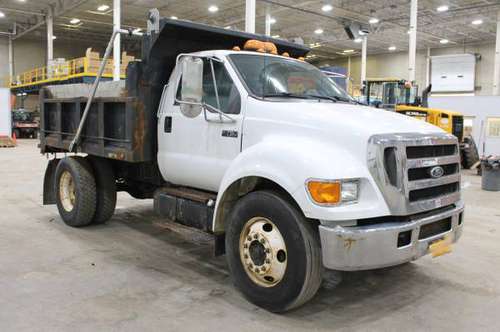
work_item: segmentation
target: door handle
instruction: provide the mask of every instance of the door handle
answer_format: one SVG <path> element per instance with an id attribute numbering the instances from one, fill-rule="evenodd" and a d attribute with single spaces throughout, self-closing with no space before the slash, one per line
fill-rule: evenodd
<path id="1" fill-rule="evenodd" d="M 164 132 L 167 133 L 171 133 L 172 131 L 172 117 L 170 116 L 166 116 L 164 122 Z"/>

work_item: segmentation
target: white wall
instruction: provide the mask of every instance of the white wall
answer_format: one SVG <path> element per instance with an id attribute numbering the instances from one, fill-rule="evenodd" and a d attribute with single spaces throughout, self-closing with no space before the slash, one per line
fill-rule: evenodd
<path id="1" fill-rule="evenodd" d="M 11 124 L 10 99 L 10 90 L 5 88 L 0 88 L 0 136 L 11 136 L 11 131 L 12 127 Z"/>
<path id="2" fill-rule="evenodd" d="M 473 133 L 474 139 L 478 147 L 480 154 L 491 155 L 500 155 L 500 138 L 487 137 L 486 133 L 487 117 L 500 117 L 500 96 L 449 96 L 447 97 L 431 97 L 429 100 L 430 107 L 451 110 L 459 112 L 466 116 L 474 117 L 473 124 Z"/>
<path id="3" fill-rule="evenodd" d="M 476 71 L 476 95 L 492 95 L 495 44 L 485 44 L 479 45 L 460 47 L 461 46 L 435 49 L 431 49 L 431 56 L 451 54 L 476 53 L 481 55 L 482 59 L 477 62 Z M 397 52 L 385 54 L 367 56 L 367 78 L 394 77 L 408 79 L 408 52 Z M 426 51 L 420 49 L 417 53 L 416 64 L 416 80 L 420 87 L 424 87 L 426 80 Z M 351 76 L 355 84 L 360 85 L 360 72 L 361 62 L 360 56 L 351 57 Z M 321 66 L 326 65 L 348 67 L 348 61 L 346 57 L 329 60 L 322 60 L 315 64 Z"/>

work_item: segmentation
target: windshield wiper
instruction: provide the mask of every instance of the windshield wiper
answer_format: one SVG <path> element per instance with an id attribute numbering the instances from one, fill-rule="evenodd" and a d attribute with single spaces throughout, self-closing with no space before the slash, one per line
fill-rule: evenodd
<path id="1" fill-rule="evenodd" d="M 335 96 L 331 96 L 317 95 L 313 95 L 309 94 L 306 96 L 316 99 L 329 100 L 335 102 L 342 101 L 346 101 L 339 97 Z"/>
<path id="2" fill-rule="evenodd" d="M 263 98 L 272 97 L 290 98 L 305 99 L 311 99 L 311 96 L 307 95 L 302 95 L 285 92 L 281 92 L 283 93 L 265 94 L 264 93 Z"/>
<path id="3" fill-rule="evenodd" d="M 340 101 L 341 102 L 352 103 L 360 105 L 364 105 L 364 104 L 354 99 L 345 98 L 337 96 L 332 96 L 314 95 L 308 95 L 308 96 L 319 99 L 332 100 L 330 101 L 336 102 Z"/>

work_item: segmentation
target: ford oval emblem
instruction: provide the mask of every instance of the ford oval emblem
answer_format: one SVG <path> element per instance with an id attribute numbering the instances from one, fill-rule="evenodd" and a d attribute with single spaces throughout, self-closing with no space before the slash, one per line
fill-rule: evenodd
<path id="1" fill-rule="evenodd" d="M 443 167 L 439 166 L 434 166 L 436 167 L 431 168 L 429 172 L 431 177 L 434 178 L 439 178 L 443 176 L 444 175 L 444 171 Z"/>

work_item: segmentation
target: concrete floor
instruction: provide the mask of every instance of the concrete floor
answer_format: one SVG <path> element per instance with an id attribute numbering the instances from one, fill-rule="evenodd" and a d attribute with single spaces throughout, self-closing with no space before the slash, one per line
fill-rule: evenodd
<path id="1" fill-rule="evenodd" d="M 211 258 L 211 245 L 203 234 L 164 224 L 153 214 L 151 201 L 138 201 L 120 193 L 116 214 L 108 224 L 84 229 L 76 229 L 65 226 L 59 217 L 55 206 L 42 206 L 41 188 L 46 159 L 38 153 L 34 140 L 20 140 L 17 148 L 0 150 L 0 331 L 45 330 L 49 331 L 68 330 L 108 331 L 115 330 L 143 331 L 156 330 L 227 331 L 358 330 L 371 331 L 444 330 L 448 331 L 497 330 L 500 318 L 500 193 L 482 192 L 479 187 L 480 178 L 469 173 L 463 177 L 464 195 L 467 206 L 464 235 L 451 254 L 437 258 L 425 257 L 416 262 L 389 269 L 351 273 L 330 273 L 316 297 L 302 308 L 283 315 L 271 314 L 246 302 L 231 285 L 224 258 Z"/>

